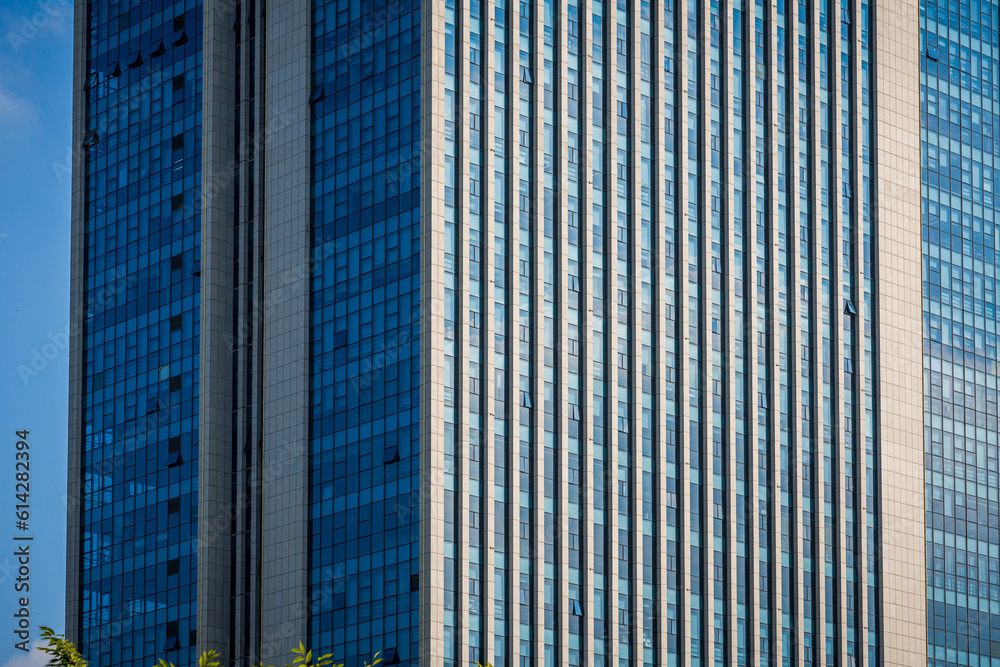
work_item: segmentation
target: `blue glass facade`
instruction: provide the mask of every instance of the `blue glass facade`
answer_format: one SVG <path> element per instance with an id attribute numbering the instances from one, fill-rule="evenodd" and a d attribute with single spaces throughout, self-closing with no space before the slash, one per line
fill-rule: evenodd
<path id="1" fill-rule="evenodd" d="M 394 649 L 401 665 L 418 664 L 418 535 L 420 271 L 420 5 L 412 0 L 334 0 L 314 3 L 314 185 L 313 214 L 314 246 L 313 319 L 311 545 L 312 645 L 332 651 L 336 660 L 358 665 L 378 652 Z"/>
<path id="2" fill-rule="evenodd" d="M 1000 264 L 994 170 L 1000 165 L 1000 143 L 994 137 L 1000 129 L 1000 73 L 997 6 L 989 2 L 939 2 L 924 0 L 920 4 L 921 56 L 921 115 L 923 262 L 923 330 L 925 417 L 928 653 L 930 665 L 1000 666 L 1000 504 L 998 475 L 997 284 Z"/>
<path id="3" fill-rule="evenodd" d="M 92 1 L 83 5 L 87 22 L 86 138 L 81 168 L 85 170 L 85 297 L 82 460 L 83 480 L 79 627 L 74 629 L 82 652 L 94 667 L 113 665 L 149 666 L 162 656 L 179 665 L 195 660 L 196 537 L 198 448 L 201 83 L 202 4 L 193 0 L 142 2 Z"/>

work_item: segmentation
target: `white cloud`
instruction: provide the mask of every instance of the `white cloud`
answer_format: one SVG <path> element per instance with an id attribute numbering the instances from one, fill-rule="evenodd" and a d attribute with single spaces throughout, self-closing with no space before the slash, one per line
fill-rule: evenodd
<path id="1" fill-rule="evenodd" d="M 32 643 L 32 647 L 30 651 L 26 653 L 19 650 L 4 664 L 0 667 L 45 667 L 48 661 L 48 655 L 38 650 L 37 647 L 43 645 L 39 640 Z"/>

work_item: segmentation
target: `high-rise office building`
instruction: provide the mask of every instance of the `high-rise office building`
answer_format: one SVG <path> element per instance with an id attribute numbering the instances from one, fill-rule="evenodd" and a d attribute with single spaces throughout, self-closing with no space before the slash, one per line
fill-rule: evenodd
<path id="1" fill-rule="evenodd" d="M 928 665 L 1000 665 L 1000 498 L 998 494 L 997 279 L 1000 259 L 993 171 L 1000 165 L 1000 143 L 993 134 L 1000 128 L 1000 62 L 998 6 L 990 3 L 947 3 L 930 1 L 921 6 L 921 120 L 923 255 L 924 363 L 926 486 Z"/>
<path id="2" fill-rule="evenodd" d="M 995 535 L 972 527 L 996 515 L 996 397 L 992 225 L 986 98 L 994 99 L 996 7 L 976 4 L 923 13 L 915 0 L 420 0 L 76 0 L 75 51 L 68 633 L 95 667 L 148 667 L 161 656 L 181 666 L 211 648 L 234 667 L 286 659 L 299 640 L 353 667 L 378 652 L 387 664 L 602 667 L 743 665 L 839 667 L 985 663 L 984 619 L 997 619 Z"/>

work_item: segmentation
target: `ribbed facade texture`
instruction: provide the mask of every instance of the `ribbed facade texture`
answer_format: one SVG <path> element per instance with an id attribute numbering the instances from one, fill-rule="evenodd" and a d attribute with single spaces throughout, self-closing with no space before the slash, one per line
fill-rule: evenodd
<path id="1" fill-rule="evenodd" d="M 993 650 L 969 628 L 995 613 L 983 579 L 996 561 L 996 539 L 981 522 L 996 515 L 996 409 L 992 213 L 985 89 L 968 100 L 968 37 L 949 36 L 949 8 L 932 17 L 912 0 L 615 0 L 216 0 L 137 3 L 77 0 L 74 110 L 73 292 L 71 372 L 68 632 L 95 667 L 148 667 L 162 656 L 180 666 L 215 648 L 227 665 L 279 664 L 300 641 L 353 667 L 379 654 L 386 664 L 515 667 L 762 666 L 987 665 L 965 658 Z M 953 332 L 963 308 L 970 355 L 957 362 Z M 987 73 L 983 45 L 969 55 Z M 979 186 L 964 185 L 963 158 Z"/>
<path id="2" fill-rule="evenodd" d="M 424 274 L 428 362 L 443 385 L 443 411 L 421 405 L 433 439 L 422 443 L 444 496 L 420 518 L 445 524 L 422 545 L 433 588 L 423 594 L 432 606 L 443 605 L 443 639 L 431 663 L 489 659 L 496 664 L 878 664 L 880 660 L 878 371 L 873 119 L 873 9 L 866 3 L 592 2 L 432 3 L 423 10 L 433 32 L 423 121 L 436 144 L 424 147 L 431 211 L 424 210 L 424 243 L 437 270 Z"/>

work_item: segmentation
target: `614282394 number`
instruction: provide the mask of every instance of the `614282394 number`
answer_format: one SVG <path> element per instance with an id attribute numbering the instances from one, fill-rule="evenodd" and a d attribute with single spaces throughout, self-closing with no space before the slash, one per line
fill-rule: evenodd
<path id="1" fill-rule="evenodd" d="M 16 528 L 21 531 L 28 531 L 28 521 L 30 517 L 30 447 L 28 441 L 28 431 L 27 429 L 14 432 L 17 437 L 15 457 L 15 512 Z"/>

